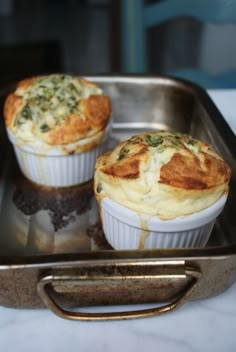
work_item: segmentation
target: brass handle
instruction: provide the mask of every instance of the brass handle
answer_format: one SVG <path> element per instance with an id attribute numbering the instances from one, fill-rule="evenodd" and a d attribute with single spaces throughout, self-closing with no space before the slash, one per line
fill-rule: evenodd
<path id="1" fill-rule="evenodd" d="M 197 269 L 192 267 L 185 267 L 185 273 L 186 277 L 191 278 L 190 282 L 176 299 L 169 303 L 164 305 L 153 308 L 140 310 L 113 312 L 92 313 L 76 312 L 67 310 L 59 306 L 52 296 L 50 290 L 53 288 L 52 283 L 58 281 L 66 279 L 62 277 L 56 277 L 56 278 L 52 275 L 46 275 L 39 280 L 37 287 L 39 295 L 43 301 L 46 306 L 50 309 L 57 315 L 63 318 L 74 320 L 100 321 L 105 320 L 113 320 L 126 319 L 146 317 L 156 316 L 168 312 L 175 310 L 184 304 L 187 300 L 191 294 L 198 281 L 201 276 L 201 272 Z"/>

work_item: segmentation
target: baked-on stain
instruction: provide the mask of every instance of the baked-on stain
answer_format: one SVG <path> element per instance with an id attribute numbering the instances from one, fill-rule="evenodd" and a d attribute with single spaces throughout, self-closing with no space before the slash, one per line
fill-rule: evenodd
<path id="1" fill-rule="evenodd" d="M 13 196 L 13 201 L 17 208 L 22 211 L 26 215 L 32 215 L 41 210 L 48 210 L 55 232 L 68 225 L 72 221 L 73 221 L 76 215 L 80 215 L 91 209 L 91 205 L 94 194 L 93 191 L 93 185 L 92 180 L 79 186 L 62 188 L 48 187 L 37 185 L 31 182 L 23 176 L 19 176 Z"/>
<path id="2" fill-rule="evenodd" d="M 91 238 L 98 247 L 99 248 L 105 250 L 110 250 L 114 248 L 107 242 L 107 241 L 104 234 L 101 221 L 100 221 L 94 225 L 88 227 L 87 231 L 87 235 Z"/>

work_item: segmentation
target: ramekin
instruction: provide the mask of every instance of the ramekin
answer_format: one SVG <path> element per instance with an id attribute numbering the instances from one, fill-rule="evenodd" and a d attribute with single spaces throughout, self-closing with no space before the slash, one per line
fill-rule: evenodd
<path id="1" fill-rule="evenodd" d="M 102 218 L 103 229 L 106 239 L 113 248 L 118 250 L 152 248 L 177 248 L 204 247 L 208 241 L 210 236 L 216 219 L 223 209 L 227 199 L 227 194 L 223 194 L 214 204 L 207 208 L 194 214 L 183 216 L 169 220 L 162 220 L 155 216 L 149 216 L 145 214 L 139 214 L 127 208 L 108 198 L 103 198 L 100 205 Z"/>
<path id="2" fill-rule="evenodd" d="M 7 131 L 9 139 L 13 145 L 16 157 L 20 168 L 23 174 L 31 181 L 38 184 L 51 187 L 67 187 L 81 184 L 90 180 L 93 179 L 95 163 L 98 156 L 106 151 L 107 147 L 107 142 L 110 132 L 110 122 L 106 128 L 106 129 L 100 144 L 88 151 L 71 154 L 67 153 L 63 154 L 63 148 L 54 147 L 42 148 L 29 145 L 19 141 L 8 128 Z M 67 149 L 69 149 L 71 145 L 66 145 Z M 84 143 L 80 141 L 77 143 Z"/>

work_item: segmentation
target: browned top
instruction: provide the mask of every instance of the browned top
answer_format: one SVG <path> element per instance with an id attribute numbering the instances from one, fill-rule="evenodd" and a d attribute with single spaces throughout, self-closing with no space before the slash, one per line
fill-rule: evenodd
<path id="1" fill-rule="evenodd" d="M 230 176 L 230 168 L 217 153 L 204 143 L 194 139 L 190 135 L 164 131 L 143 133 L 119 144 L 114 150 L 101 156 L 97 160 L 94 181 L 94 193 L 101 207 L 104 197 L 109 199 L 140 214 L 146 214 L 166 220 L 195 213 L 209 207 L 220 198 L 223 194 L 227 195 Z"/>
<path id="2" fill-rule="evenodd" d="M 32 139 L 39 139 L 51 145 L 64 144 L 72 143 L 83 138 L 90 137 L 105 129 L 111 114 L 110 100 L 107 96 L 103 95 L 101 89 L 95 84 L 81 78 L 56 74 L 54 75 L 33 77 L 20 81 L 15 91 L 8 96 L 5 102 L 4 109 L 4 115 L 6 126 L 20 139 L 25 140 L 25 133 L 30 134 Z"/>
<path id="3" fill-rule="evenodd" d="M 97 165 L 101 165 L 101 169 L 103 173 L 114 177 L 126 179 L 138 179 L 140 172 L 140 161 L 147 161 L 148 154 L 147 156 L 148 149 L 147 145 L 143 144 L 139 144 L 134 147 L 132 145 L 128 146 L 124 143 L 122 143 L 118 146 L 118 150 L 115 150 L 115 152 L 109 152 L 99 157 L 97 161 Z"/>
<path id="4" fill-rule="evenodd" d="M 231 172 L 229 167 L 222 158 L 207 145 L 188 136 L 179 134 L 173 134 L 174 138 L 169 132 L 153 132 L 148 134 L 153 139 L 146 139 L 145 134 L 133 137 L 127 141 L 120 143 L 113 151 L 103 155 L 98 158 L 96 167 L 98 171 L 111 177 L 110 181 L 112 182 L 116 179 L 133 179 L 146 178 L 149 172 L 156 173 L 156 182 L 162 184 L 188 190 L 199 190 L 208 189 L 229 182 Z M 161 144 L 158 143 L 158 137 L 161 137 Z"/>
<path id="5" fill-rule="evenodd" d="M 19 96 L 18 96 L 13 93 L 9 94 L 5 102 L 4 107 L 4 111 L 3 109 L 5 121 L 6 126 L 10 128 L 14 123 L 15 116 L 17 115 L 18 111 L 20 111 L 24 105 L 24 103 L 23 99 Z"/>
<path id="6" fill-rule="evenodd" d="M 73 113 L 73 114 L 68 115 L 64 123 L 57 126 L 46 134 L 43 135 L 45 142 L 52 145 L 59 144 L 65 144 L 73 142 L 85 137 L 90 131 L 90 135 L 92 135 L 91 131 L 97 132 L 105 128 L 108 118 L 110 115 L 110 101 L 107 96 L 91 95 L 88 99 L 82 100 L 79 104 L 79 108 L 81 111 L 84 118 L 83 119 L 79 119 L 77 114 Z"/>
<path id="7" fill-rule="evenodd" d="M 186 152 L 186 154 L 182 155 L 178 153 L 174 154 L 170 161 L 166 164 L 161 167 L 160 179 L 159 182 L 165 184 L 186 189 L 205 189 L 213 187 L 217 185 L 223 184 L 228 182 L 230 177 L 230 170 L 226 163 L 222 160 L 214 157 L 213 156 L 203 152 L 200 152 L 202 159 L 202 163 L 197 156 L 190 152 Z"/>

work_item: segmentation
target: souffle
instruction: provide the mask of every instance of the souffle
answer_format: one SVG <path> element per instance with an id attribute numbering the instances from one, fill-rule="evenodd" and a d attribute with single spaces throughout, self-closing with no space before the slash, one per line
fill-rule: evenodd
<path id="1" fill-rule="evenodd" d="M 210 206 L 219 199 L 221 195 L 228 192 L 228 185 L 230 178 L 230 168 L 222 158 L 208 145 L 186 134 L 163 131 L 141 133 L 118 144 L 115 149 L 99 156 L 96 163 L 95 184 L 95 192 L 97 199 L 100 204 L 105 197 L 139 214 L 146 214 L 157 217 L 162 220 L 174 219 L 178 217 L 198 212 Z"/>
<path id="2" fill-rule="evenodd" d="M 7 97 L 4 107 L 4 115 L 8 136 L 13 145 L 22 172 L 33 182 L 50 186 L 69 186 L 81 183 L 93 178 L 95 160 L 97 156 L 106 150 L 104 146 L 110 130 L 110 120 L 111 110 L 109 97 L 103 94 L 102 89 L 95 84 L 80 77 L 63 74 L 52 74 L 24 79 L 18 83 L 16 89 Z"/>
<path id="3" fill-rule="evenodd" d="M 82 139 L 96 136 L 92 142 L 82 146 L 83 151 L 91 149 L 94 143 L 98 143 L 101 138 L 101 133 L 107 125 L 110 115 L 110 102 L 108 97 L 103 94 L 101 89 L 95 84 L 79 77 L 75 77 L 68 75 L 53 74 L 53 75 L 34 77 L 23 80 L 18 83 L 16 90 L 7 97 L 4 108 L 4 115 L 7 128 L 13 133 L 18 140 L 31 145 L 47 144 L 52 146 L 70 144 Z"/>

